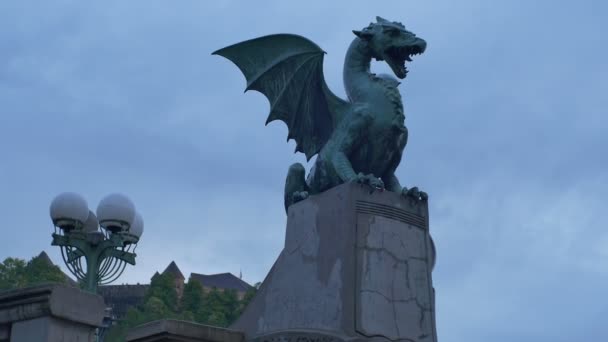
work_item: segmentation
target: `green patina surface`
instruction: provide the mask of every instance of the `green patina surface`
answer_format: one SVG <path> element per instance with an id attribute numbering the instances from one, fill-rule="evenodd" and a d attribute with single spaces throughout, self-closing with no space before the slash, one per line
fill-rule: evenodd
<path id="1" fill-rule="evenodd" d="M 131 253 L 124 250 L 125 246 L 130 239 L 119 233 L 110 235 L 109 239 L 104 239 L 98 234 L 80 231 L 76 231 L 67 236 L 66 235 L 52 234 L 53 240 L 51 245 L 56 246 L 69 247 L 73 247 L 73 250 L 68 250 L 65 261 L 68 263 L 72 263 L 84 257 L 86 268 L 83 274 L 75 274 L 80 281 L 81 288 L 92 293 L 97 293 L 97 289 L 100 281 L 101 274 L 105 273 L 112 263 L 104 262 L 107 259 L 121 260 L 131 265 L 135 265 L 135 253 Z"/>
<path id="2" fill-rule="evenodd" d="M 398 79 L 405 79 L 408 71 L 405 66 L 412 56 L 423 53 L 426 48 L 426 42 L 405 28 L 402 24 L 377 17 L 376 22 L 359 31 L 352 31 L 356 36 L 346 53 L 343 74 L 348 101 L 341 99 L 330 91 L 324 79 L 323 68 L 324 51 L 313 42 L 300 36 L 288 34 L 275 34 L 246 41 L 223 48 L 213 53 L 224 57 L 236 64 L 246 77 L 248 90 L 258 90 L 270 100 L 270 113 L 266 123 L 276 120 L 284 121 L 288 127 L 288 140 L 293 139 L 297 142 L 296 152 L 303 152 L 309 161 L 316 154 L 318 158 L 306 179 L 304 166 L 299 163 L 292 165 L 289 170 L 285 188 L 285 209 L 293 203 L 346 182 L 357 182 L 368 185 L 373 189 L 387 189 L 418 200 L 427 200 L 427 195 L 414 187 L 410 189 L 402 187 L 395 174 L 407 142 L 408 135 L 402 101 L 398 88 Z M 386 61 L 396 77 L 370 73 L 371 60 Z"/>

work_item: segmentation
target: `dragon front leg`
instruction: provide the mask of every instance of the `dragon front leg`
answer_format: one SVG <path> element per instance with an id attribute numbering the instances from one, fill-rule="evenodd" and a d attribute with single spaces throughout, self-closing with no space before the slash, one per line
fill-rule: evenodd
<path id="1" fill-rule="evenodd" d="M 398 179 L 395 175 L 391 173 L 389 176 L 384 176 L 386 188 L 387 190 L 392 192 L 401 193 L 403 189 Z"/>
<path id="2" fill-rule="evenodd" d="M 408 189 L 407 187 L 402 187 L 397 177 L 393 173 L 385 177 L 387 190 L 394 192 L 399 193 L 404 196 L 419 201 L 423 201 L 428 200 L 428 194 L 425 192 L 419 190 L 418 187 L 413 187 Z"/>
<path id="3" fill-rule="evenodd" d="M 332 160 L 334 168 L 336 172 L 343 182 L 355 182 L 367 185 L 371 187 L 372 191 L 377 190 L 384 190 L 385 186 L 384 182 L 379 178 L 371 174 L 356 173 L 346 155 L 342 152 L 337 152 Z"/>
<path id="4" fill-rule="evenodd" d="M 334 170 L 342 182 L 355 182 L 368 185 L 374 190 L 384 190 L 385 186 L 383 181 L 378 177 L 372 174 L 357 173 L 354 169 L 348 157 L 350 153 L 366 140 L 367 128 L 373 120 L 373 115 L 371 115 L 365 106 L 358 106 L 353 112 L 350 120 L 344 120 L 342 126 L 337 129 L 334 138 L 330 143 L 335 145 L 328 149 L 333 151 L 331 161 Z"/>
<path id="5" fill-rule="evenodd" d="M 308 198 L 310 190 L 305 180 L 305 169 L 303 165 L 299 163 L 296 163 L 290 166 L 286 180 L 284 194 L 284 203 L 286 212 L 288 211 L 288 207 L 295 203 Z"/>

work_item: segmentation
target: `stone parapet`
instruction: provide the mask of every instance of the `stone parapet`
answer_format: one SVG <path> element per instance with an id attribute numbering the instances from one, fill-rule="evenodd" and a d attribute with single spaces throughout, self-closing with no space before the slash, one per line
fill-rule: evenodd
<path id="1" fill-rule="evenodd" d="M 220 342 L 244 342 L 244 335 L 239 332 L 227 329 L 178 320 L 159 320 L 153 322 L 147 323 L 134 328 L 129 332 L 126 340 L 129 342 Z"/>
<path id="2" fill-rule="evenodd" d="M 105 306 L 102 297 L 82 291 L 76 288 L 57 284 L 46 284 L 33 287 L 8 291 L 0 293 L 0 341 L 21 342 L 55 342 L 59 341 L 70 342 L 94 341 L 96 328 L 101 326 L 103 319 Z"/>

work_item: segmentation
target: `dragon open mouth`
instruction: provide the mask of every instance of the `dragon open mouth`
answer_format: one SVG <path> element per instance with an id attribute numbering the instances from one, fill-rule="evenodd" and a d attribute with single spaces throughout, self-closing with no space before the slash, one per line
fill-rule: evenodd
<path id="1" fill-rule="evenodd" d="M 389 65 L 397 77 L 401 79 L 405 78 L 408 72 L 405 64 L 412 61 L 412 56 L 420 54 L 424 52 L 423 48 L 417 45 L 410 45 L 412 46 L 392 47 L 386 50 L 386 60 Z"/>

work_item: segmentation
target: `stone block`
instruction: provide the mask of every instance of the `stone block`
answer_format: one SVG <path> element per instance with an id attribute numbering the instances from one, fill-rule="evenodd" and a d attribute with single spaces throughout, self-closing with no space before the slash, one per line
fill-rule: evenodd
<path id="1" fill-rule="evenodd" d="M 9 291 L 0 293 L 0 341 L 21 342 L 55 342 L 59 341 L 68 342 L 77 342 L 94 341 L 96 328 L 101 326 L 105 307 L 102 297 L 71 287 L 55 284 L 48 284 L 39 286 Z"/>
<path id="2" fill-rule="evenodd" d="M 227 329 L 178 320 L 158 320 L 134 328 L 129 332 L 126 340 L 129 342 L 215 342 L 243 342 L 244 338 L 243 334 L 239 332 Z"/>
<path id="3" fill-rule="evenodd" d="M 288 213 L 285 246 L 254 298 L 241 316 L 230 328 L 244 332 L 246 340 L 266 341 L 385 340 L 395 341 L 436 342 L 434 300 L 431 272 L 435 261 L 435 251 L 429 232 L 428 203 L 416 201 L 388 191 L 370 193 L 369 187 L 356 184 L 344 184 L 291 206 Z"/>
<path id="4" fill-rule="evenodd" d="M 10 325 L 6 324 L 2 324 L 4 325 L 0 325 L 0 342 L 8 342 L 10 337 Z"/>

